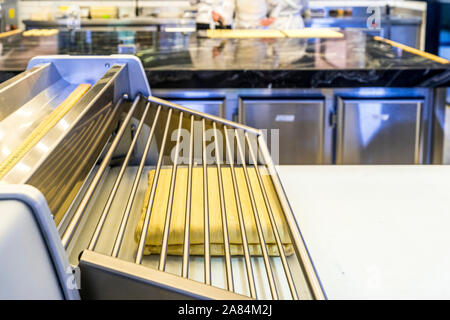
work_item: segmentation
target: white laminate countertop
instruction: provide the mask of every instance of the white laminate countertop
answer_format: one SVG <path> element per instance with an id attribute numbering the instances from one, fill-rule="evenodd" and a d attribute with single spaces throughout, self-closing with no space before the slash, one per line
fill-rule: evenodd
<path id="1" fill-rule="evenodd" d="M 324 288 L 329 299 L 450 299 L 450 166 L 278 166 L 278 171 L 292 208 Z"/>

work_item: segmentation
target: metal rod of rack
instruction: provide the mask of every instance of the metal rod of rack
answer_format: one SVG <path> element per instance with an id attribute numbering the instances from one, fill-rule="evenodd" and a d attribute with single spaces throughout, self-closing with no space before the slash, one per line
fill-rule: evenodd
<path id="1" fill-rule="evenodd" d="M 245 157 L 238 134 L 239 134 L 237 130 L 235 130 L 235 133 L 238 151 L 242 162 L 246 184 L 249 192 L 250 198 L 255 220 L 258 235 L 262 252 L 270 289 L 271 290 L 272 298 L 277 301 L 278 296 L 274 279 L 273 275 L 273 271 L 271 266 L 264 236 L 259 215 L 253 190 L 251 184 L 247 166 L 245 162 Z"/>
<path id="2" fill-rule="evenodd" d="M 78 204 L 76 200 L 78 197 L 82 197 L 83 192 L 87 187 L 91 181 L 89 179 L 85 179 L 82 184 L 78 188 L 78 190 L 72 200 L 69 206 L 66 210 L 66 212 L 73 212 L 72 208 L 77 208 Z M 66 229 L 67 225 L 70 221 L 71 217 L 66 214 L 59 222 L 57 227 L 59 232 L 62 234 L 64 229 Z M 102 127 L 107 118 L 106 116 L 101 119 L 100 123 L 93 121 L 88 121 L 89 125 L 88 130 L 90 130 L 94 127 Z M 112 138 L 112 136 L 110 136 L 102 150 L 99 154 L 102 155 L 106 152 L 107 146 Z M 89 156 L 82 152 L 90 148 L 84 148 L 79 152 L 75 153 L 81 157 Z M 93 166 L 85 176 L 90 177 L 95 170 L 95 166 Z M 73 174 L 70 170 L 70 168 L 75 166 L 71 165 L 66 173 L 67 176 L 72 176 Z M 85 138 L 90 140 L 90 134 Z M 105 114 L 109 115 L 109 111 Z M 97 133 L 93 129 L 92 132 Z M 111 114 L 114 116 L 114 113 Z M 58 189 L 59 192 L 61 189 Z"/>
<path id="3" fill-rule="evenodd" d="M 262 179 L 258 163 L 252 146 L 247 132 L 246 131 L 245 136 L 248 145 L 250 157 L 252 161 L 255 165 L 255 169 L 259 184 L 264 200 L 265 205 L 267 210 L 272 230 L 275 237 L 276 242 L 279 253 L 285 273 L 286 278 L 290 289 L 291 295 L 294 300 L 298 300 L 298 296 L 286 256 L 283 244 L 276 223 L 273 211 L 269 201 L 266 188 Z"/>
<path id="4" fill-rule="evenodd" d="M 72 166 L 72 162 L 67 160 L 72 156 L 71 150 L 67 150 L 72 146 L 75 151 L 82 143 L 85 139 L 89 139 L 91 135 L 91 130 L 93 127 L 94 123 L 93 121 L 90 125 L 81 132 L 80 136 L 74 134 L 69 140 L 66 147 L 59 153 L 58 157 L 59 161 L 55 161 L 55 166 L 48 166 L 48 170 L 43 170 L 46 174 L 41 174 L 40 177 L 35 177 L 41 181 L 42 181 L 42 185 L 60 184 L 64 182 L 63 181 L 62 176 L 73 170 Z M 47 201 L 51 202 L 58 194 L 61 190 L 59 188 L 53 192 L 46 195 Z M 77 153 L 81 155 L 84 153 L 83 152 Z M 52 170 L 54 173 L 50 174 Z M 63 155 L 62 157 L 59 155 Z"/>
<path id="5" fill-rule="evenodd" d="M 227 131 L 229 130 L 225 125 L 224 132 L 226 149 L 230 162 L 230 167 L 237 210 L 238 214 L 239 225 L 241 233 L 242 242 L 244 255 L 246 266 L 250 295 L 253 298 L 257 298 L 256 289 L 253 271 L 249 249 L 242 209 L 241 204 L 235 170 L 232 152 L 231 151 L 230 143 Z"/>
<path id="6" fill-rule="evenodd" d="M 224 195 L 223 184 L 222 172 L 221 167 L 221 156 L 216 124 L 217 123 L 213 122 L 213 126 L 215 146 L 216 165 L 218 176 L 218 181 L 220 200 L 220 205 L 222 220 L 222 226 L 224 246 L 225 259 L 227 280 L 227 287 L 229 291 L 234 291 L 234 287 L 231 256 L 229 239 L 227 217 Z"/>
<path id="7" fill-rule="evenodd" d="M 159 155 L 155 173 L 151 188 L 150 196 L 143 224 L 137 252 L 136 260 L 136 264 L 141 264 L 142 262 L 145 245 L 147 235 L 149 226 L 151 213 L 153 206 L 154 198 L 155 200 L 156 189 L 158 182 L 166 143 L 172 115 L 173 109 L 169 109 L 166 124 L 160 149 L 160 153 Z"/>
<path id="8" fill-rule="evenodd" d="M 246 126 L 246 125 L 236 123 L 220 117 L 190 109 L 186 107 L 167 101 L 158 98 L 153 96 L 149 97 L 148 96 L 148 100 L 166 107 L 180 111 L 186 113 L 192 114 L 208 120 L 214 122 L 233 127 L 238 127 L 246 132 L 250 132 L 257 135 L 261 134 L 261 130 Z"/>
<path id="9" fill-rule="evenodd" d="M 206 124 L 205 119 L 202 119 L 202 154 L 203 176 L 203 187 L 204 209 L 204 280 L 206 284 L 211 285 L 211 259 L 210 252 L 209 215 L 208 183 L 207 166 L 206 143 Z"/>
<path id="10" fill-rule="evenodd" d="M 121 100 L 112 108 L 108 107 L 107 111 L 103 117 L 101 117 L 100 122 L 96 124 L 93 120 L 92 126 L 93 130 L 91 130 L 89 134 L 85 139 L 90 141 L 96 136 L 103 136 L 108 128 L 111 124 L 116 115 L 120 110 L 120 106 Z M 78 181 L 80 173 L 84 171 L 85 169 L 83 165 L 73 165 L 73 163 L 69 162 L 71 165 L 68 166 L 67 170 L 64 175 L 67 177 L 70 177 L 68 181 L 64 181 L 60 187 L 54 189 L 56 189 L 55 195 L 62 194 L 66 194 L 73 188 L 74 184 Z M 79 159 L 86 159 L 90 158 L 95 151 L 94 145 L 92 148 L 83 148 L 77 155 Z M 49 197 L 47 200 L 50 204 L 54 200 L 54 207 L 58 208 L 66 201 L 66 197 L 59 197 L 59 201 L 54 199 Z M 69 207 L 72 208 L 72 205 Z M 109 140 L 111 140 L 111 136 Z"/>
<path id="11" fill-rule="evenodd" d="M 47 201 L 50 203 L 58 203 L 57 207 L 66 200 L 61 197 L 59 203 L 55 201 L 59 194 L 66 194 L 70 188 L 71 189 L 78 178 L 79 173 L 83 170 L 83 166 L 74 166 L 71 161 L 65 161 L 68 165 L 65 167 L 66 171 L 60 170 L 60 174 L 70 177 L 69 181 L 64 181 L 61 179 L 54 178 L 53 181 L 59 181 L 63 185 L 58 188 L 55 188 L 55 192 L 47 197 Z M 87 131 L 90 133 L 83 138 L 89 141 L 96 135 L 99 134 L 98 131 L 100 131 L 100 135 L 104 133 L 106 129 L 109 125 L 108 124 L 114 116 L 115 112 L 113 110 L 112 112 L 108 111 L 100 125 L 96 126 L 94 122 L 92 123 L 91 130 Z M 83 148 L 77 155 L 80 159 L 89 158 L 93 151 L 93 148 Z"/>
<path id="12" fill-rule="evenodd" d="M 98 123 L 94 120 L 88 120 L 89 122 L 92 121 L 92 130 L 89 130 L 89 134 L 84 138 L 89 141 L 95 140 L 97 136 L 103 136 L 115 118 L 117 114 L 121 111 L 120 106 L 124 99 L 125 98 L 121 98 L 113 107 L 108 106 L 104 115 L 100 116 Z M 69 165 L 64 173 L 65 177 L 66 176 L 71 178 L 67 181 L 63 181 L 61 187 L 56 189 L 55 195 L 61 194 L 65 194 L 71 190 L 73 186 L 79 179 L 79 174 L 85 170 L 84 165 L 75 165 L 69 160 Z M 90 158 L 95 151 L 95 142 L 91 148 L 84 148 L 76 154 L 79 159 L 86 159 Z M 57 207 L 67 199 L 60 197 L 60 202 L 54 207 Z M 47 200 L 50 204 L 55 199 L 48 199 Z M 59 179 L 53 179 L 57 181 Z"/>
<path id="13" fill-rule="evenodd" d="M 308 252 L 290 206 L 289 203 L 284 195 L 284 191 L 281 182 L 277 173 L 272 159 L 265 143 L 263 136 L 259 135 L 257 139 L 258 145 L 266 167 L 271 178 L 284 213 L 284 217 L 288 226 L 295 253 L 305 275 L 309 289 L 312 293 L 314 299 L 323 300 L 326 298 L 320 282 L 316 275 L 316 273 Z"/>
<path id="14" fill-rule="evenodd" d="M 148 102 L 145 107 L 144 111 L 133 138 L 124 160 L 118 175 L 115 180 L 113 187 L 109 195 L 106 203 L 96 227 L 93 235 L 87 249 L 93 251 L 97 243 L 106 219 L 110 210 L 116 194 L 119 187 L 132 155 L 140 133 L 142 129 L 150 107 L 150 103 Z"/>
<path id="15" fill-rule="evenodd" d="M 176 178 L 178 166 L 179 150 L 181 134 L 182 125 L 183 117 L 183 112 L 180 112 L 179 116 L 179 120 L 177 137 L 175 149 L 175 152 L 172 169 L 170 186 L 168 203 L 167 203 L 165 224 L 164 226 L 160 257 L 159 265 L 158 269 L 161 271 L 165 270 L 166 261 L 169 236 L 170 225 L 172 213 L 174 194 L 175 190 Z"/>
<path id="16" fill-rule="evenodd" d="M 62 243 L 64 248 L 67 248 L 68 245 L 73 236 L 86 209 L 93 195 L 95 190 L 103 175 L 115 150 L 121 139 L 124 133 L 127 126 L 133 115 L 140 97 L 141 96 L 137 96 L 134 101 L 132 106 L 130 109 L 117 134 L 113 141 L 111 146 L 100 165 L 98 170 L 87 190 L 62 237 Z M 116 107 L 118 110 L 124 98 L 121 98 L 118 103 Z"/>
<path id="17" fill-rule="evenodd" d="M 117 257 L 119 253 L 125 232 L 128 221 L 137 191 L 148 154 L 150 149 L 151 144 L 162 107 L 158 106 L 151 128 L 151 130 L 147 139 L 139 166 L 134 179 L 133 183 L 122 218 L 120 224 L 119 230 L 116 237 L 113 248 L 112 253 L 112 257 Z"/>
<path id="18" fill-rule="evenodd" d="M 67 159 L 72 156 L 69 151 L 74 149 L 77 150 L 84 140 L 86 136 L 92 127 L 93 123 L 94 122 L 90 122 L 88 126 L 84 126 L 78 133 L 72 135 L 64 144 L 60 152 L 56 155 L 52 161 L 52 165 L 49 165 L 45 170 L 41 170 L 35 178 L 42 182 L 42 185 L 48 185 L 51 180 L 60 181 L 59 177 L 68 171 L 64 170 L 71 164 Z M 57 173 L 56 178 L 54 174 L 52 176 L 51 172 Z"/>
<path id="19" fill-rule="evenodd" d="M 188 172 L 187 187 L 186 204 L 185 223 L 184 237 L 183 248 L 182 273 L 182 277 L 186 278 L 188 277 L 189 267 L 189 258 L 190 236 L 190 229 L 191 209 L 192 187 L 192 176 L 193 164 L 194 142 L 194 122 L 195 120 L 194 115 L 191 115 L 190 133 L 189 156 Z"/>

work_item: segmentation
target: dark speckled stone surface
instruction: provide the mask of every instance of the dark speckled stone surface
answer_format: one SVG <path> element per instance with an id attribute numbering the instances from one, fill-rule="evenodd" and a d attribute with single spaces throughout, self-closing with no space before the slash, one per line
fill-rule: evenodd
<path id="1" fill-rule="evenodd" d="M 24 70 L 29 59 L 35 55 L 50 54 L 94 54 L 135 53 L 142 61 L 152 88 L 268 88 L 363 87 L 445 87 L 450 86 L 450 64 L 441 64 L 396 48 L 374 39 L 361 30 L 345 31 L 343 39 L 209 39 L 200 37 L 197 33 L 186 34 L 127 30 L 128 31 L 61 31 L 57 36 L 36 38 L 26 38 L 21 35 L 2 39 L 0 62 L 0 80 L 4 80 L 14 74 Z"/>

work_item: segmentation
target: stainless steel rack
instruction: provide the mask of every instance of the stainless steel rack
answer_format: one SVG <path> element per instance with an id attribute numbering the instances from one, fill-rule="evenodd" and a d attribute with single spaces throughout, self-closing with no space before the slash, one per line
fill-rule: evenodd
<path id="1" fill-rule="evenodd" d="M 257 287 L 262 287 L 256 282 L 263 281 L 268 283 L 271 299 L 280 299 L 280 285 L 277 286 L 276 276 L 288 286 L 289 295 L 282 295 L 290 298 L 309 297 L 315 299 L 323 299 L 324 295 L 297 225 L 294 218 L 262 135 L 260 131 L 210 115 L 197 112 L 157 98 L 137 96 L 133 101 L 103 157 L 93 177 L 83 193 L 79 195 L 81 199 L 62 235 L 63 246 L 67 248 L 72 240 L 78 226 L 87 211 L 95 193 L 102 189 L 99 186 L 109 167 L 112 158 L 133 118 L 140 118 L 136 129 L 105 202 L 86 249 L 81 258 L 80 264 L 83 271 L 83 256 L 95 254 L 98 242 L 110 214 L 120 214 L 120 223 L 115 235 L 112 247 L 108 256 L 114 259 L 118 259 L 133 206 L 138 205 L 135 199 L 152 144 L 159 145 L 158 156 L 154 165 L 155 173 L 141 235 L 135 253 L 134 265 L 141 265 L 144 257 L 144 249 L 159 178 L 162 166 L 172 169 L 161 250 L 157 267 L 163 273 L 166 269 L 168 247 L 174 192 L 178 168 L 184 167 L 188 170 L 183 251 L 180 276 L 185 279 L 189 279 L 189 249 L 192 193 L 192 173 L 194 168 L 202 168 L 203 174 L 204 225 L 210 226 L 210 214 L 208 208 L 208 168 L 212 167 L 217 169 L 224 251 L 225 273 L 225 289 L 230 292 L 236 292 L 233 268 L 233 260 L 242 258 L 231 257 L 227 213 L 221 167 L 228 167 L 231 171 L 233 190 L 237 207 L 247 286 L 245 294 L 252 298 L 259 298 Z M 240 188 L 245 188 L 249 195 L 263 260 L 265 279 L 255 276 L 254 258 L 250 253 L 241 205 Z M 284 217 L 295 252 L 295 262 L 286 255 L 263 180 L 264 174 L 269 174 L 283 210 Z M 119 191 L 127 195 L 125 209 L 121 213 L 112 212 L 111 208 L 135 152 L 135 148 L 147 122 L 150 126 L 150 131 L 145 138 L 145 146 L 137 162 L 137 169 L 130 189 Z M 249 168 L 255 170 L 276 242 L 279 258 L 270 257 L 261 224 L 261 214 L 258 209 L 249 175 Z M 203 282 L 207 287 L 211 286 L 214 272 L 211 267 L 210 239 L 209 228 L 204 228 Z M 187 157 L 180 158 L 181 133 L 184 128 L 189 132 L 189 148 Z M 207 130 L 212 130 L 212 138 L 214 142 L 214 156 L 207 158 Z M 245 176 L 245 186 L 237 184 L 236 167 L 242 168 Z M 297 263 L 301 270 L 301 279 L 291 271 L 293 263 Z M 280 277 L 279 269 L 275 270 L 274 258 L 280 260 L 283 272 Z M 170 142 L 170 132 L 176 132 L 175 140 Z M 173 157 L 169 156 L 172 149 L 175 150 Z M 224 137 L 224 145 L 219 136 Z M 123 99 L 118 104 L 119 109 Z"/>

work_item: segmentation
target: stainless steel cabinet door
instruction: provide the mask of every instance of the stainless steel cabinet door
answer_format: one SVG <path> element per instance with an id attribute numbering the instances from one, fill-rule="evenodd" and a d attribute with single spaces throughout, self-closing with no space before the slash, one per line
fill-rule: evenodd
<path id="1" fill-rule="evenodd" d="M 223 108 L 223 100 L 205 100 L 197 99 L 199 100 L 189 99 L 168 99 L 170 101 L 191 109 L 205 113 L 210 114 L 221 117 L 223 117 L 224 113 Z"/>
<path id="2" fill-rule="evenodd" d="M 280 164 L 321 164 L 323 160 L 324 112 L 325 105 L 323 99 L 311 100 L 304 100 L 300 99 L 290 100 L 270 100 L 242 99 L 240 107 L 240 121 L 249 126 L 261 129 L 268 129 L 267 138 L 267 144 L 272 153 L 274 161 L 278 158 Z M 271 129 L 278 129 L 278 140 L 276 132 L 271 132 Z M 274 143 L 278 143 L 278 157 L 275 155 L 277 147 Z"/>
<path id="3" fill-rule="evenodd" d="M 420 141 L 421 125 L 422 100 L 383 100 L 369 99 L 355 100 L 338 98 L 338 107 L 336 164 L 414 164 L 421 163 L 421 145 Z"/>

